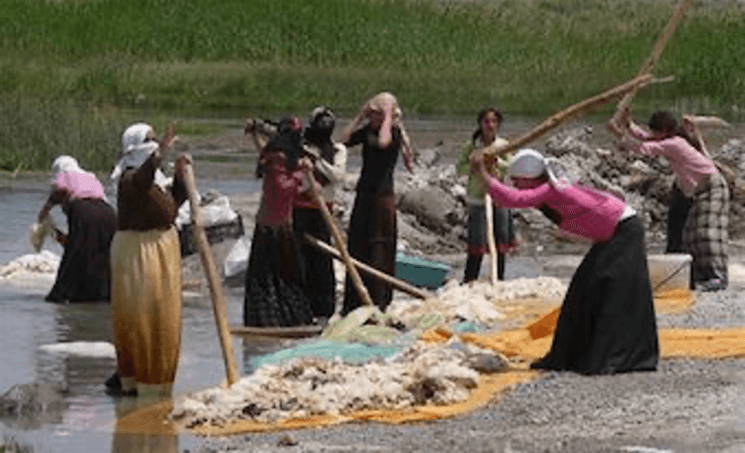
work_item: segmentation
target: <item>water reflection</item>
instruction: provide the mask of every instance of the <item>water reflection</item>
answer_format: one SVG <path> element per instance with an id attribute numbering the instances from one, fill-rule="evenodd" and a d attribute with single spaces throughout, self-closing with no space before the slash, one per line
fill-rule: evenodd
<path id="1" fill-rule="evenodd" d="M 169 397 L 164 399 L 141 397 L 137 398 L 123 398 L 118 401 L 115 407 L 116 416 L 117 420 L 112 438 L 111 453 L 146 453 L 150 452 L 167 453 L 175 453 L 179 451 L 179 442 L 175 424 L 167 418 L 173 407 L 173 401 Z"/>

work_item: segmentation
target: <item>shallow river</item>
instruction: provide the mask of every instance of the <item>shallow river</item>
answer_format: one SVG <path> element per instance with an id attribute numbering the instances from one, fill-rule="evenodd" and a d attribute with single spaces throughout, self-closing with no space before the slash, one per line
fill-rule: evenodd
<path id="1" fill-rule="evenodd" d="M 117 416 L 131 411 L 132 397 L 119 400 L 105 394 L 104 380 L 114 372 L 116 361 L 110 353 L 102 356 L 80 355 L 47 351 L 43 346 L 57 343 L 81 341 L 90 342 L 111 342 L 110 313 L 108 304 L 55 304 L 42 301 L 52 284 L 51 280 L 42 284 L 20 286 L 0 283 L 0 367 L 0 394 L 17 384 L 38 383 L 61 384 L 69 390 L 59 399 L 52 399 L 43 413 L 30 419 L 0 419 L 0 435 L 4 441 L 12 439 L 34 452 L 129 451 L 163 451 L 163 445 L 168 445 L 167 451 L 181 451 L 197 440 L 186 435 L 164 439 L 154 436 L 123 436 L 114 434 Z M 224 366 L 209 297 L 188 293 L 184 298 L 182 344 L 174 394 L 179 395 L 219 384 L 224 378 Z M 0 219 L 0 265 L 32 251 L 28 241 L 28 232 L 47 194 L 40 189 L 18 188 L 0 188 L 0 204 L 4 211 Z M 256 190 L 256 181 L 199 181 L 200 189 L 214 188 L 228 195 Z M 242 310 L 242 290 L 227 290 L 229 323 L 240 324 Z M 277 348 L 276 344 L 264 345 L 253 343 L 244 351 L 241 339 L 234 339 L 234 349 L 240 364 L 244 356 Z M 60 254 L 62 248 L 47 241 L 44 248 Z M 55 212 L 57 224 L 66 225 L 63 214 Z"/>

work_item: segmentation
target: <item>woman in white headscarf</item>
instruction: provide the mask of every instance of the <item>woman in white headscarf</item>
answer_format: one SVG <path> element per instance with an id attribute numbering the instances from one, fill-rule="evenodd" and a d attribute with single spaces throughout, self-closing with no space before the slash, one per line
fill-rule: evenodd
<path id="1" fill-rule="evenodd" d="M 351 256 L 388 274 L 395 275 L 395 261 L 397 236 L 396 219 L 396 204 L 393 177 L 399 154 L 403 154 L 404 162 L 408 171 L 412 173 L 412 151 L 410 142 L 402 121 L 402 112 L 396 99 L 391 93 L 382 92 L 367 101 L 357 116 L 348 127 L 344 136 L 344 144 L 348 147 L 362 144 L 362 169 L 356 189 L 356 196 L 349 226 L 348 249 Z M 374 304 L 382 310 L 386 309 L 392 299 L 392 285 L 362 274 L 363 281 Z M 342 314 L 345 314 L 362 305 L 349 277 L 347 276 Z"/>
<path id="2" fill-rule="evenodd" d="M 152 127 L 139 122 L 127 128 L 122 137 L 123 153 L 111 176 L 117 187 L 118 227 L 111 248 L 112 276 L 112 311 L 114 338 L 117 355 L 117 373 L 106 385 L 125 394 L 171 394 L 180 350 L 182 297 L 181 292 L 181 260 L 179 239 L 174 223 L 178 207 L 188 196 L 183 179 L 184 168 L 189 161 L 186 155 L 176 159 L 174 184 L 166 185 L 166 178 L 158 176 L 162 154 L 174 140 L 173 131 L 170 126 L 163 139 L 158 140 Z"/>
<path id="3" fill-rule="evenodd" d="M 537 208 L 563 231 L 592 241 L 593 245 L 576 271 L 567 290 L 558 319 L 551 349 L 545 357 L 531 364 L 531 368 L 562 371 L 567 370 L 589 375 L 654 370 L 659 358 L 657 329 L 646 257 L 643 225 L 633 209 L 613 195 L 571 182 L 562 176 L 557 161 L 545 158 L 535 150 L 526 149 L 518 152 L 510 162 L 508 174 L 516 188 L 509 188 L 486 172 L 483 157 L 479 152 L 471 158 L 474 171 L 495 201 L 508 208 Z"/>
<path id="4" fill-rule="evenodd" d="M 116 229 L 116 214 L 106 200 L 103 187 L 94 174 L 82 169 L 75 158 L 68 156 L 59 156 L 53 161 L 52 168 L 54 175 L 51 193 L 38 215 L 38 224 L 44 224 L 53 206 L 60 205 L 67 218 L 68 230 L 66 235 L 54 229 L 56 238 L 62 245 L 64 249 L 55 283 L 45 299 L 51 302 L 75 302 L 110 301 L 110 245 Z"/>

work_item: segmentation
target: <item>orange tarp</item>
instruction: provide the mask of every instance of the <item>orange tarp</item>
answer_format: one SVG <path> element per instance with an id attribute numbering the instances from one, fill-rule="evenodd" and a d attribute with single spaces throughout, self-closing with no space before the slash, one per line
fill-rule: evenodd
<path id="1" fill-rule="evenodd" d="M 425 332 L 421 337 L 422 342 L 445 342 L 456 334 L 462 341 L 498 351 L 510 359 L 510 369 L 504 372 L 481 376 L 479 383 L 466 401 L 446 406 L 420 406 L 397 410 L 370 410 L 341 415 L 320 415 L 301 419 L 283 420 L 273 423 L 263 423 L 251 420 L 237 420 L 218 426 L 203 425 L 190 428 L 193 432 L 205 435 L 226 435 L 250 432 L 329 426 L 340 423 L 371 420 L 387 423 L 399 423 L 440 419 L 465 414 L 485 405 L 497 395 L 515 385 L 541 377 L 541 373 L 529 370 L 526 364 L 545 355 L 550 348 L 559 310 L 555 308 L 541 315 L 536 321 L 520 329 L 485 334 L 471 333 L 455 333 L 443 327 L 436 327 Z M 668 328 L 658 330 L 662 358 L 692 357 L 703 358 L 721 358 L 745 356 L 745 328 L 703 330 L 699 329 L 677 329 Z M 657 313 L 677 313 L 687 310 L 694 301 L 694 294 L 686 289 L 655 294 L 655 308 Z"/>

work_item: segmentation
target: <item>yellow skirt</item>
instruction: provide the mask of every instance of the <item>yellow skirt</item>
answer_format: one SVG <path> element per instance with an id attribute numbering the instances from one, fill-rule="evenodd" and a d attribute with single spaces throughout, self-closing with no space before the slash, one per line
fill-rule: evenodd
<path id="1" fill-rule="evenodd" d="M 130 231 L 117 231 L 111 244 L 111 264 L 112 276 L 111 299 L 114 339 L 117 354 L 118 370 L 122 383 L 122 390 L 127 391 L 137 387 L 138 393 L 170 393 L 175 377 L 180 350 L 182 301 L 181 284 L 181 257 L 177 230 L 173 227 L 168 230 Z"/>

